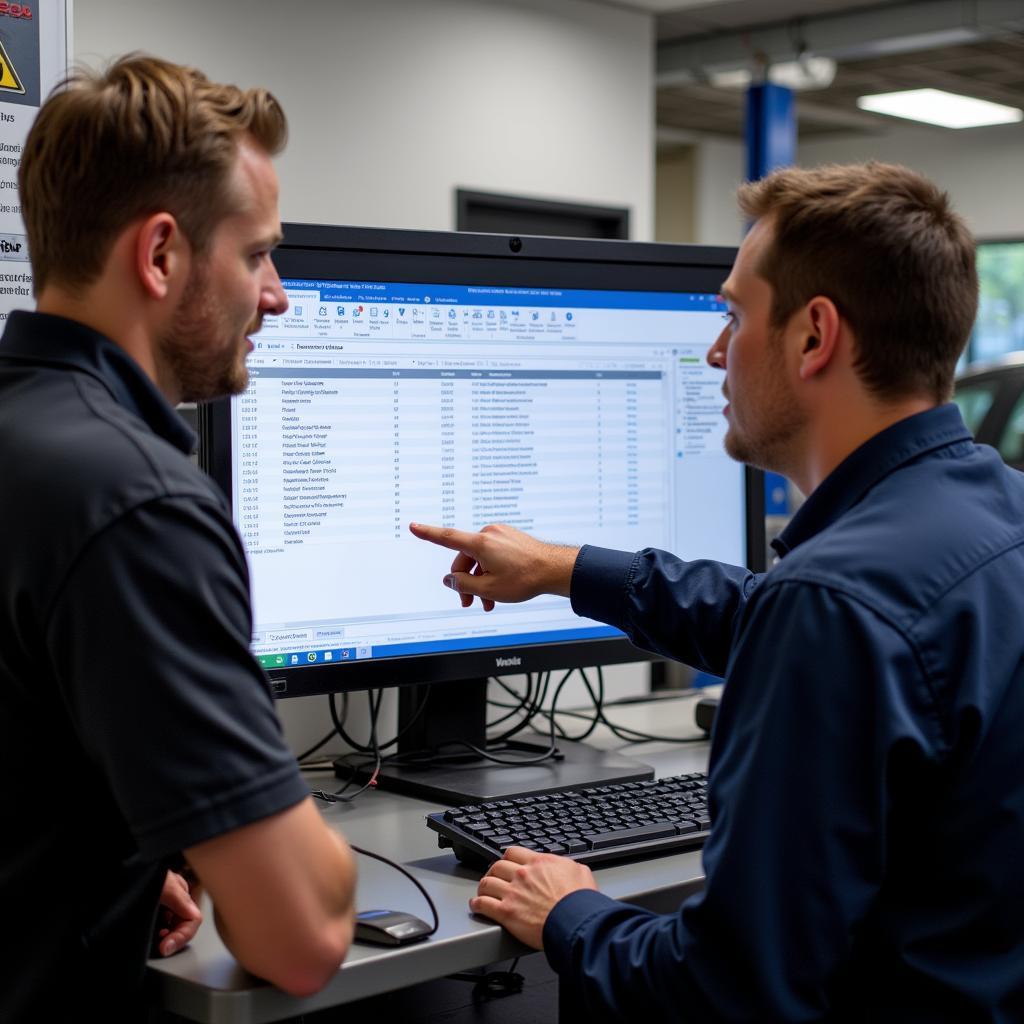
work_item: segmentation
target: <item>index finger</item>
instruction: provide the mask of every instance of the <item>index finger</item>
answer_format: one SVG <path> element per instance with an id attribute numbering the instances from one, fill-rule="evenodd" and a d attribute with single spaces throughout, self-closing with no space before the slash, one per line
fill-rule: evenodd
<path id="1" fill-rule="evenodd" d="M 413 535 L 444 547 L 466 553 L 474 556 L 479 549 L 481 535 L 477 533 L 411 522 L 409 528 Z"/>

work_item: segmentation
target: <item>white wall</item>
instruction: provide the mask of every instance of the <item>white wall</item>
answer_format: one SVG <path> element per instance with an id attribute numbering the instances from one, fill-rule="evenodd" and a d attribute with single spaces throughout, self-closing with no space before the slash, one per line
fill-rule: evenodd
<path id="1" fill-rule="evenodd" d="M 980 238 L 1024 237 L 1024 125 L 956 131 L 900 125 L 877 135 L 817 138 L 811 137 L 798 144 L 798 164 L 808 167 L 830 162 L 853 162 L 874 159 L 905 164 L 927 175 L 950 193 L 955 207 L 966 219 L 973 232 Z M 741 227 L 734 200 L 735 188 L 743 176 L 744 146 L 739 140 L 704 137 L 694 141 L 697 163 L 695 204 L 697 212 L 695 241 L 707 244 L 737 244 Z"/>
<path id="2" fill-rule="evenodd" d="M 279 162 L 282 220 L 447 230 L 454 227 L 454 188 L 460 187 L 630 208 L 632 238 L 652 239 L 654 171 L 653 20 L 649 15 L 577 0 L 307 0 L 299 4 L 271 0 L 75 0 L 75 60 L 94 65 L 131 50 L 142 50 L 198 67 L 215 79 L 269 87 L 282 103 L 290 120 L 290 142 Z M 312 745 L 329 728 L 325 697 L 279 704 L 289 739 L 296 751 Z M 646 678 L 644 670 L 618 667 L 608 672 L 613 697 L 640 691 Z M 355 698 L 353 734 L 366 737 L 364 702 Z M 562 707 L 581 701 L 583 687 L 566 688 Z"/>
<path id="3" fill-rule="evenodd" d="M 799 146 L 799 162 L 806 166 L 827 162 L 849 162 L 874 159 L 905 164 L 925 174 L 950 193 L 955 207 L 965 218 L 976 235 L 981 238 L 1024 237 L 1024 125 L 962 130 L 944 130 L 910 125 L 892 129 L 883 136 L 814 141 L 810 138 Z"/>
<path id="4" fill-rule="evenodd" d="M 745 166 L 745 151 L 742 141 L 705 135 L 696 146 L 696 194 L 695 199 L 696 221 L 696 243 L 735 246 L 742 240 L 743 226 L 735 202 L 735 190 L 743 179 Z"/>
<path id="5" fill-rule="evenodd" d="M 296 5 L 273 0 L 132 0 L 75 0 L 75 59 L 93 63 L 136 48 L 200 67 L 212 77 L 244 85 L 266 85 L 279 97 L 291 121 L 291 141 L 279 164 L 283 220 L 434 229 L 454 228 L 453 190 L 455 186 L 629 207 L 634 239 L 653 237 L 653 21 L 649 15 L 576 0 L 308 0 Z"/>

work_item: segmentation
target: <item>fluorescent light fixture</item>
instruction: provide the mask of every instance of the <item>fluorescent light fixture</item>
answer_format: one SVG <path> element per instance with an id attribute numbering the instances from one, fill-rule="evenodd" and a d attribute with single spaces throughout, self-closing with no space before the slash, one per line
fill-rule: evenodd
<path id="1" fill-rule="evenodd" d="M 917 89 L 888 93 L 862 96 L 857 99 L 857 106 L 864 110 L 956 129 L 1000 124 L 1017 123 L 1024 120 L 1024 113 L 1021 109 L 935 89 Z"/>
<path id="2" fill-rule="evenodd" d="M 833 81 L 837 68 L 835 60 L 825 57 L 803 57 L 797 60 L 774 63 L 767 68 L 767 81 L 798 91 L 803 91 L 827 88 Z M 754 74 L 748 67 L 710 72 L 709 81 L 716 88 L 737 90 L 747 88 L 754 80 Z"/>

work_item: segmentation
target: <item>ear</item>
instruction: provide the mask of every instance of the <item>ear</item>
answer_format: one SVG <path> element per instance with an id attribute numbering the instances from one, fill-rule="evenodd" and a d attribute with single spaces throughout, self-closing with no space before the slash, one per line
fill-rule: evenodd
<path id="1" fill-rule="evenodd" d="M 841 333 L 841 322 L 839 313 L 833 301 L 825 296 L 814 296 L 805 307 L 798 325 L 803 334 L 799 359 L 799 374 L 801 379 L 808 380 L 825 371 L 835 358 Z"/>
<path id="2" fill-rule="evenodd" d="M 135 264 L 140 283 L 146 295 L 156 300 L 164 300 L 180 281 L 187 279 L 191 249 L 175 219 L 169 212 L 160 212 L 145 219 L 137 228 L 135 251 Z"/>

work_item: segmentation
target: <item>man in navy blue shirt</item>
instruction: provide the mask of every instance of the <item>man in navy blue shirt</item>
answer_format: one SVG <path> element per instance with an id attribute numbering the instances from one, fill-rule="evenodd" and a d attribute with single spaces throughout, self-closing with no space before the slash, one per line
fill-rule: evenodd
<path id="1" fill-rule="evenodd" d="M 707 357 L 724 375 L 726 448 L 734 458 L 785 474 L 808 498 L 774 546 L 781 560 L 763 576 L 714 562 L 684 562 L 655 549 L 634 553 L 548 545 L 501 525 L 474 534 L 414 525 L 413 533 L 459 551 L 445 580 L 468 603 L 524 600 L 542 592 L 570 596 L 576 612 L 620 627 L 636 643 L 727 678 L 709 761 L 712 834 L 704 850 L 706 888 L 671 915 L 654 914 L 601 896 L 589 870 L 563 858 L 514 848 L 490 868 L 470 906 L 546 953 L 583 1016 L 599 1019 L 717 1021 L 1010 1021 L 1024 1018 L 1024 768 L 1024 478 L 973 442 L 950 398 L 954 369 L 974 318 L 977 290 L 972 237 L 935 186 L 903 167 L 869 165 L 779 172 L 739 190 L 740 208 L 754 222 L 723 289 L 730 320 Z"/>

